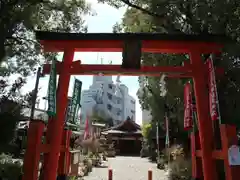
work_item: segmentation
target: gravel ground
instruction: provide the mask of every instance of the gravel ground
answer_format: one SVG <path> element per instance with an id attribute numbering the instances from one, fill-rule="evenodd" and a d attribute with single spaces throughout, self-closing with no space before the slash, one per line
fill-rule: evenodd
<path id="1" fill-rule="evenodd" d="M 156 164 L 154 164 L 148 161 L 149 160 L 145 158 L 135 157 L 124 157 L 118 156 L 120 157 L 113 158 L 109 158 L 105 165 L 106 165 L 106 168 L 94 168 L 93 170 L 88 176 L 84 177 L 84 180 L 108 180 L 108 168 L 111 168 L 113 171 L 113 180 L 148 180 L 148 170 L 152 170 L 153 178 L 152 180 L 166 180 L 166 176 L 167 176 L 165 171 L 157 169 Z"/>

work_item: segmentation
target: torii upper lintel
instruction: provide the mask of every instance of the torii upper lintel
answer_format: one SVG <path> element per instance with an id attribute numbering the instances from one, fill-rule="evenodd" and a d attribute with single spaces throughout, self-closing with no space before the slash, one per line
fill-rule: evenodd
<path id="1" fill-rule="evenodd" d="M 225 36 L 221 35 L 196 35 L 174 34 L 174 35 L 155 33 L 60 33 L 54 32 L 36 31 L 36 38 L 40 40 L 42 45 L 44 46 L 44 50 L 48 52 L 63 52 L 67 48 L 72 48 L 76 51 L 83 52 L 121 52 L 123 48 L 124 42 L 128 40 L 136 40 L 141 41 L 142 45 L 142 52 L 163 53 L 188 53 L 193 49 L 197 49 L 204 53 L 210 53 L 219 52 L 222 48 L 224 43 L 229 41 Z"/>

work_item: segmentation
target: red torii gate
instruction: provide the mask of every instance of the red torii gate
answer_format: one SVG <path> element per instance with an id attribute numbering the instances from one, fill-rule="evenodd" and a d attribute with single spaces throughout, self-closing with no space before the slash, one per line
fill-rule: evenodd
<path id="1" fill-rule="evenodd" d="M 202 159 L 202 163 L 203 175 L 205 180 L 217 180 L 217 175 L 214 160 L 212 156 L 214 140 L 212 128 L 212 122 L 209 113 L 208 102 L 207 81 L 203 75 L 207 70 L 200 55 L 204 54 L 219 53 L 224 45 L 221 43 L 222 37 L 218 36 L 208 36 L 182 35 L 148 34 L 144 33 L 138 34 L 119 34 L 105 33 L 101 34 L 97 33 L 82 33 L 78 34 L 72 33 L 58 33 L 37 31 L 36 36 L 41 42 L 46 52 L 64 52 L 63 62 L 57 62 L 57 72 L 59 75 L 59 79 L 57 95 L 57 114 L 55 118 L 49 120 L 48 126 L 49 142 L 48 154 L 44 166 L 44 180 L 51 180 L 56 179 L 58 166 L 59 154 L 61 150 L 61 145 L 65 115 L 65 110 L 67 106 L 67 97 L 70 78 L 71 75 L 92 75 L 102 73 L 105 75 L 115 75 L 120 73 L 124 75 L 143 75 L 156 76 L 165 73 L 172 77 L 184 77 L 193 78 L 194 84 L 194 91 L 196 99 L 196 103 L 201 149 L 198 153 Z M 185 63 L 184 66 L 172 67 L 171 66 L 163 67 L 143 66 L 139 68 L 124 68 L 119 65 L 83 65 L 78 61 L 73 62 L 74 52 L 121 52 L 126 42 L 130 41 L 141 41 L 141 52 L 164 53 L 182 53 L 190 55 L 190 63 Z M 45 64 L 43 72 L 47 74 L 50 72 L 50 65 Z M 31 164 L 27 164 L 24 169 L 30 168 Z M 36 180 L 28 178 L 23 180 Z M 132 62 L 137 62 L 133 58 Z M 24 175 L 28 173 L 26 169 Z M 31 156 L 27 154 L 26 156 Z"/>

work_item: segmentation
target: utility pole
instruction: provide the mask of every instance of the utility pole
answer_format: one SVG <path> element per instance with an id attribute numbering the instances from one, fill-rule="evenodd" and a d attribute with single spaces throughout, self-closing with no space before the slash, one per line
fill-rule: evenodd
<path id="1" fill-rule="evenodd" d="M 33 91 L 32 97 L 31 112 L 30 116 L 30 120 L 33 120 L 34 116 L 35 106 L 37 97 L 39 82 L 39 80 L 41 76 L 41 69 L 39 66 L 37 73 L 35 85 L 35 87 Z"/>

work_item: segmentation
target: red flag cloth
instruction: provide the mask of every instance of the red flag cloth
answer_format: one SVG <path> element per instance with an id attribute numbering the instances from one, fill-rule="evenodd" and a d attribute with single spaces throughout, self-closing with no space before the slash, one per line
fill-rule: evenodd
<path id="1" fill-rule="evenodd" d="M 184 130 L 188 130 L 192 128 L 193 126 L 193 113 L 192 98 L 191 85 L 189 82 L 185 84 L 184 89 Z"/>
<path id="2" fill-rule="evenodd" d="M 217 92 L 216 85 L 215 72 L 212 59 L 208 58 L 206 62 L 208 67 L 208 73 L 209 81 L 208 79 L 209 87 L 209 101 L 210 111 L 211 119 L 213 120 L 217 120 L 219 116 L 218 112 L 217 99 Z"/>
<path id="3" fill-rule="evenodd" d="M 88 138 L 90 134 L 89 133 L 89 123 L 88 118 L 87 116 L 86 121 L 84 133 L 84 140 Z"/>

